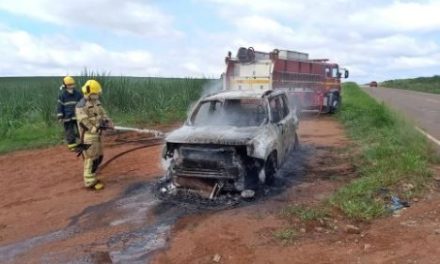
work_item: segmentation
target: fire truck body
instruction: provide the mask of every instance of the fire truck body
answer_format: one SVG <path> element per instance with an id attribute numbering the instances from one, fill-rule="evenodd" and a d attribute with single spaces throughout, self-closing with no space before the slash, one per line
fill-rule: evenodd
<path id="1" fill-rule="evenodd" d="M 340 69 L 337 63 L 329 63 L 327 59 L 317 60 L 310 60 L 308 54 L 299 52 L 283 50 L 275 50 L 269 53 L 256 51 L 251 48 L 240 48 L 235 58 L 232 57 L 230 51 L 226 59 L 226 70 L 223 77 L 224 85 L 224 89 L 229 90 L 259 90 L 282 89 L 287 90 L 291 101 L 297 110 L 313 110 L 323 112 L 334 112 L 340 104 L 341 100 L 340 92 L 341 88 L 341 77 L 348 78 L 348 71 L 345 69 Z M 342 71 L 344 71 L 344 76 L 342 76 Z"/>

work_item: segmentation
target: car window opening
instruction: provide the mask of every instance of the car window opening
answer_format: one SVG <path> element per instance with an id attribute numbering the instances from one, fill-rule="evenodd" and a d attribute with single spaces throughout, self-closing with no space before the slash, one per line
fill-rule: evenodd
<path id="1" fill-rule="evenodd" d="M 263 101 L 259 99 L 230 99 L 223 102 L 214 100 L 202 102 L 191 119 L 194 126 L 204 126 L 208 125 L 213 126 L 235 126 L 239 127 L 256 126 L 262 125 L 267 119 L 267 111 Z"/>

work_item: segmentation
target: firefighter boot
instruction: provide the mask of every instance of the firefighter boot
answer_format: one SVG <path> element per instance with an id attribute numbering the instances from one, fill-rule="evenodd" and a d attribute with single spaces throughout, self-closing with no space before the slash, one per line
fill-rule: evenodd
<path id="1" fill-rule="evenodd" d="M 99 191 L 97 190 L 102 190 L 104 188 L 104 184 L 98 180 L 92 187 L 93 189 Z"/>
<path id="2" fill-rule="evenodd" d="M 98 180 L 97 181 L 96 175 L 93 169 L 94 166 L 93 166 L 96 161 L 88 158 L 87 157 L 84 161 L 84 181 L 85 187 L 90 188 L 96 190 L 101 190 L 104 188 L 104 184 Z"/>
<path id="3" fill-rule="evenodd" d="M 76 152 L 76 150 L 79 144 L 75 143 L 71 143 L 73 144 L 68 144 L 67 146 L 70 151 L 72 152 Z"/>
<path id="4" fill-rule="evenodd" d="M 85 159 L 84 162 L 84 185 L 88 188 L 90 188 L 98 191 L 104 189 L 104 184 L 101 182 L 96 178 L 96 174 L 92 172 L 93 162 L 93 160 L 89 159 Z"/>
<path id="5" fill-rule="evenodd" d="M 92 188 L 96 185 L 97 181 L 96 176 L 96 174 L 92 172 L 93 163 L 93 159 L 89 158 L 85 158 L 84 161 L 84 181 L 85 187 Z"/>

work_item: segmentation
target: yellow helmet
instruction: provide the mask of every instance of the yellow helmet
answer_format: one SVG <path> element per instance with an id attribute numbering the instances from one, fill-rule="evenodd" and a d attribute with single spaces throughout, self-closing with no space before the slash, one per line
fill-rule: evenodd
<path id="1" fill-rule="evenodd" d="M 82 91 L 85 96 L 87 96 L 91 94 L 101 94 L 102 90 L 102 88 L 100 84 L 95 80 L 88 80 L 84 85 L 82 88 Z"/>
<path id="2" fill-rule="evenodd" d="M 67 76 L 63 78 L 63 84 L 66 86 L 71 85 L 75 85 L 75 81 L 71 76 Z"/>

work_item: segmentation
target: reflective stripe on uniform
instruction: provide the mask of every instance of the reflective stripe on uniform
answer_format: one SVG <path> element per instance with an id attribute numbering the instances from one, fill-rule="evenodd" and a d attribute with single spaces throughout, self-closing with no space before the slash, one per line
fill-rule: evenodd
<path id="1" fill-rule="evenodd" d="M 84 161 L 84 173 L 83 177 L 84 179 L 84 183 L 86 187 L 90 187 L 94 185 L 97 181 L 96 176 L 93 172 L 92 174 L 93 161 L 92 159 L 86 158 Z"/>
<path id="2" fill-rule="evenodd" d="M 84 178 L 85 182 L 88 182 L 96 180 L 96 175 L 94 174 L 86 174 L 88 175 L 84 175 Z"/>
<path id="3" fill-rule="evenodd" d="M 76 147 L 79 145 L 76 143 L 72 143 L 74 144 L 68 144 L 68 148 L 71 149 Z"/>
<path id="4" fill-rule="evenodd" d="M 76 105 L 77 103 L 77 101 L 73 101 L 63 102 L 60 100 L 58 100 L 58 104 L 59 103 L 64 106 L 71 105 Z"/>
<path id="5" fill-rule="evenodd" d="M 87 133 L 84 133 L 84 140 L 97 140 L 101 137 L 100 136 L 99 134 L 93 134 L 89 132 L 85 132 Z"/>
<path id="6" fill-rule="evenodd" d="M 94 181 L 86 182 L 85 185 L 87 187 L 91 187 L 98 181 L 96 180 L 92 180 Z"/>
<path id="7" fill-rule="evenodd" d="M 68 122 L 71 121 L 76 120 L 76 117 L 75 116 L 71 118 L 67 118 L 63 119 L 64 122 Z"/>

